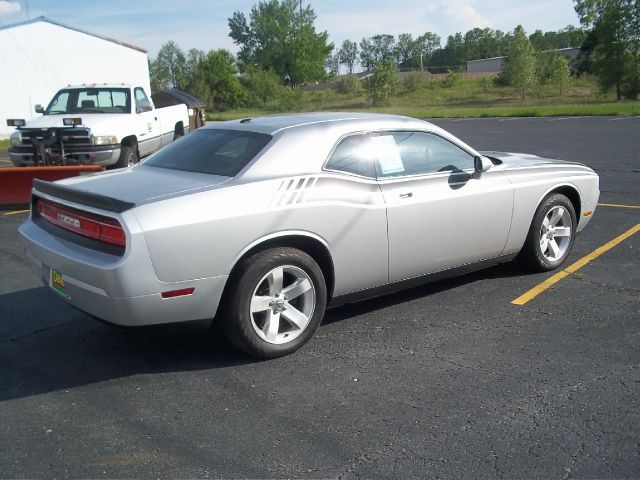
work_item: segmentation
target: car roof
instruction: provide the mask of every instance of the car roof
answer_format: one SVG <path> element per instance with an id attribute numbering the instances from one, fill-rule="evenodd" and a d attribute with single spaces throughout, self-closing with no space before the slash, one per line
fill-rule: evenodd
<path id="1" fill-rule="evenodd" d="M 355 112 L 312 112 L 306 113 L 253 117 L 235 120 L 209 125 L 204 128 L 222 128 L 238 130 L 244 130 L 273 135 L 283 130 L 302 127 L 312 128 L 333 123 L 351 127 L 364 128 L 368 125 L 384 123 L 387 128 L 401 128 L 406 127 L 410 124 L 419 124 L 422 128 L 432 125 L 424 121 L 397 115 Z"/>

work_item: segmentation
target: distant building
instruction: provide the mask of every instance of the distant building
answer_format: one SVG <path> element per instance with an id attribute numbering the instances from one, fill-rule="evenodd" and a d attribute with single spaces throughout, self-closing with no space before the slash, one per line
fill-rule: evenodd
<path id="1" fill-rule="evenodd" d="M 130 83 L 142 85 L 149 91 L 149 81 L 148 60 L 146 50 L 55 22 L 44 17 L 39 17 L 32 20 L 0 27 L 0 57 L 4 66 L 0 78 L 0 138 L 8 136 L 14 129 L 5 125 L 8 118 L 31 118 L 35 116 L 34 106 L 41 103 L 45 108 L 55 92 L 69 84 L 116 83 Z"/>
<path id="2" fill-rule="evenodd" d="M 476 73 L 483 72 L 500 72 L 503 70 L 506 59 L 505 55 L 500 57 L 496 57 L 484 59 L 473 60 L 467 61 L 467 72 L 472 72 Z"/>
<path id="3" fill-rule="evenodd" d="M 503 71 L 507 56 L 502 56 L 500 57 L 496 57 L 484 59 L 480 59 L 467 61 L 467 72 L 490 72 L 497 73 Z M 580 53 L 580 48 L 560 48 L 562 49 L 549 50 L 543 51 L 539 53 L 558 53 L 570 59 L 574 58 Z"/>
<path id="4" fill-rule="evenodd" d="M 580 52 L 580 48 L 573 47 L 570 47 L 566 48 L 562 48 L 558 49 L 541 51 L 540 53 L 559 53 L 559 54 L 564 56 L 569 59 L 572 59 L 577 57 Z"/>

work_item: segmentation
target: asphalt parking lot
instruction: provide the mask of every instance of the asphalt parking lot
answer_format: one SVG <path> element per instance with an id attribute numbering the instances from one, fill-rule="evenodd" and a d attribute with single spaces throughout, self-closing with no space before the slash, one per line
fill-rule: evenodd
<path id="1" fill-rule="evenodd" d="M 0 211 L 0 478 L 70 477 L 113 478 L 129 477 L 496 478 L 640 478 L 640 233 L 635 234 L 520 307 L 510 302 L 553 274 L 529 274 L 511 264 L 329 311 L 314 339 L 298 353 L 274 361 L 256 362 L 235 351 L 222 338 L 177 332 L 125 333 L 93 320 L 65 304 L 43 287 L 30 269 L 19 244 L 16 229 L 26 214 Z M 640 117 L 626 118 L 552 118 L 441 120 L 433 121 L 477 148 L 530 153 L 586 163 L 601 174 L 601 204 L 588 228 L 578 238 L 567 266 L 640 223 Z"/>

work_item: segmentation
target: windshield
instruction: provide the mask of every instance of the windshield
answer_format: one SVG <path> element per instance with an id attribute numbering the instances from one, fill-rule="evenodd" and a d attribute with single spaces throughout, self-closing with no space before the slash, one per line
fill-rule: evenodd
<path id="1" fill-rule="evenodd" d="M 131 113 L 131 108 L 130 91 L 126 88 L 92 88 L 83 88 L 63 89 L 56 94 L 48 106 L 44 113 L 45 115 L 60 114 L 95 113 L 121 113 L 126 114 Z"/>
<path id="2" fill-rule="evenodd" d="M 214 129 L 199 129 L 168 145 L 143 163 L 146 166 L 232 177 L 242 170 L 268 143 L 272 137 L 270 135 L 246 131 Z"/>

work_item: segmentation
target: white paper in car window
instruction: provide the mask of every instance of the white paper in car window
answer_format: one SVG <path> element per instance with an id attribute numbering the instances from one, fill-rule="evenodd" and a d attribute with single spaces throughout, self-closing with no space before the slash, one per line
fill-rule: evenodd
<path id="1" fill-rule="evenodd" d="M 378 157 L 381 169 L 383 175 L 404 172 L 404 166 L 394 138 L 392 135 L 382 135 L 380 136 L 373 136 L 371 139 L 373 146 L 376 150 L 377 157 Z"/>

